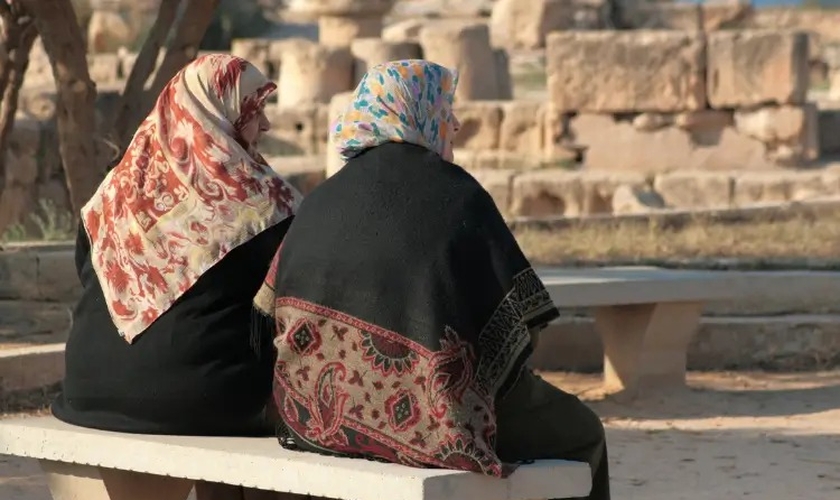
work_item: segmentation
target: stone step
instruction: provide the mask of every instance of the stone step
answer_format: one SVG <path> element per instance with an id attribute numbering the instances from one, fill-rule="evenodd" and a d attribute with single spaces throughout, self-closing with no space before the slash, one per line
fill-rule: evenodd
<path id="1" fill-rule="evenodd" d="M 5 395 L 13 393 L 29 391 L 49 387 L 58 383 L 63 379 L 65 366 L 64 357 L 65 344 L 63 342 L 8 348 L 0 347 L 0 394 Z"/>
<path id="2" fill-rule="evenodd" d="M 796 314 L 779 316 L 735 317 L 704 317 L 688 351 L 688 368 L 692 370 L 750 369 L 785 370 L 821 369 L 840 365 L 840 314 Z M 563 316 L 547 328 L 540 336 L 540 343 L 532 360 L 532 367 L 543 370 L 600 371 L 603 366 L 603 352 L 592 318 Z"/>

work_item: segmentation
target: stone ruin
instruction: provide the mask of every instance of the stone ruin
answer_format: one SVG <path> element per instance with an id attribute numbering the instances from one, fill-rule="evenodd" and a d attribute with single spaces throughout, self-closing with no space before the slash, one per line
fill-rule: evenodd
<path id="1" fill-rule="evenodd" d="M 799 29 L 756 29 L 766 25 L 798 27 L 799 18 L 762 19 L 741 3 L 692 5 L 618 4 L 604 0 L 496 0 L 491 17 L 463 14 L 437 19 L 393 16 L 394 1 L 311 0 L 291 2 L 302 16 L 317 23 L 316 38 L 235 39 L 231 52 L 253 62 L 278 83 L 277 101 L 268 109 L 273 126 L 263 146 L 274 165 L 307 192 L 340 166 L 328 143 L 328 129 L 368 66 L 393 59 L 423 57 L 460 70 L 461 78 L 455 107 L 463 127 L 456 141 L 456 159 L 490 191 L 503 213 L 509 216 L 575 215 L 650 211 L 661 208 L 727 207 L 813 198 L 840 194 L 840 167 L 823 168 L 826 154 L 840 152 L 840 112 L 818 108 L 808 100 L 808 84 L 814 73 L 815 50 L 831 79 L 840 81 L 840 42 Z M 31 199 L 16 210 L 22 215 L 30 211 L 44 197 L 63 207 L 67 203 L 54 131 L 54 81 L 43 49 L 36 45 L 32 55 L 9 153 L 9 178 L 27 190 Z M 90 71 L 99 91 L 97 119 L 108 118 L 136 57 L 122 42 L 95 36 L 95 15 L 89 16 Z M 547 87 L 528 99 L 515 99 L 512 66 L 525 55 L 544 62 Z M 611 30 L 617 24 L 642 23 L 656 29 Z M 97 6 L 103 18 L 114 17 L 114 3 Z M 469 11 L 476 3 L 465 2 L 458 12 Z"/>

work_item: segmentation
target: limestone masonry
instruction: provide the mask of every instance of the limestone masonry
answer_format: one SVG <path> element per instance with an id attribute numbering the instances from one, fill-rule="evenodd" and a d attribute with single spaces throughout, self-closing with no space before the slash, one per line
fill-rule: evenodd
<path id="1" fill-rule="evenodd" d="M 454 2 L 310 0 L 290 2 L 264 2 L 265 8 L 307 19 L 315 28 L 315 37 L 277 36 L 234 40 L 231 52 L 253 62 L 278 83 L 277 99 L 268 110 L 273 126 L 262 147 L 275 166 L 308 191 L 341 166 L 328 143 L 328 131 L 368 66 L 389 60 L 422 57 L 459 69 L 460 79 L 455 108 L 463 127 L 457 138 L 456 160 L 484 184 L 507 216 L 528 216 L 642 212 L 667 207 L 722 207 L 840 195 L 840 167 L 831 167 L 832 155 L 840 154 L 840 21 L 837 12 L 775 9 L 756 11 L 744 3 L 669 4 L 599 0 L 513 0 Z M 55 94 L 51 68 L 39 42 L 32 53 L 9 151 L 8 178 L 17 188 L 16 218 L 23 222 L 41 198 L 68 206 L 54 128 Z M 90 70 L 98 89 L 97 118 L 106 131 L 117 98 L 137 56 L 125 48 L 133 44 L 138 27 L 154 15 L 156 0 L 130 6 L 117 2 L 96 3 L 78 11 L 87 24 Z M 278 29 L 299 26 L 282 20 Z M 103 166 L 111 151 L 102 147 Z"/>

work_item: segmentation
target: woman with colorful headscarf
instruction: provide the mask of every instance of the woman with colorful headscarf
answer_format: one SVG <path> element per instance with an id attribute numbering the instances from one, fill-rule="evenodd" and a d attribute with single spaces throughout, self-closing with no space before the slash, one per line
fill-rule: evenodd
<path id="1" fill-rule="evenodd" d="M 453 164 L 453 137 L 460 125 L 451 110 L 457 77 L 444 67 L 421 60 L 390 62 L 370 69 L 355 91 L 354 100 L 332 130 L 346 165 L 305 199 L 254 302 L 262 321 L 254 321 L 257 335 L 271 329 L 277 351 L 274 379 L 274 402 L 282 420 L 279 435 L 284 446 L 322 453 L 374 459 L 416 466 L 461 469 L 503 478 L 523 460 L 561 458 L 588 461 L 593 469 L 592 499 L 610 498 L 604 430 L 597 416 L 577 399 L 540 380 L 524 366 L 533 348 L 532 336 L 559 314 L 546 289 L 519 248 L 489 194 L 466 171 Z"/>
<path id="2" fill-rule="evenodd" d="M 75 261 L 83 289 L 66 346 L 66 376 L 61 394 L 52 407 L 56 417 L 72 424 L 115 431 L 172 434 L 237 434 L 257 432 L 263 407 L 270 396 L 273 348 L 250 336 L 251 302 L 265 275 L 277 245 L 281 242 L 302 196 L 267 165 L 254 146 L 268 126 L 263 107 L 276 86 L 245 59 L 215 53 L 200 58 L 185 67 L 165 87 L 150 114 L 140 126 L 121 161 L 110 171 L 82 212 Z"/>

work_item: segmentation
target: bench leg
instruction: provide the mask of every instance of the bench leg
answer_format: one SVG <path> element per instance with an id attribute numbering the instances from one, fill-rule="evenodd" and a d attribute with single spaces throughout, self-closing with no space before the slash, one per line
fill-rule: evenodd
<path id="1" fill-rule="evenodd" d="M 649 392 L 685 387 L 686 359 L 688 346 L 698 326 L 704 303 L 692 302 L 667 303 L 599 307 L 594 310 L 595 325 L 604 346 L 604 391 L 624 399 L 631 399 Z"/>
<path id="2" fill-rule="evenodd" d="M 196 500 L 303 500 L 316 499 L 317 497 L 278 492 L 274 492 L 217 483 L 200 481 L 195 483 L 195 496 Z"/>
<path id="3" fill-rule="evenodd" d="M 82 465 L 41 460 L 40 464 L 47 476 L 49 489 L 54 500 L 186 500 L 194 482 L 189 480 Z"/>

